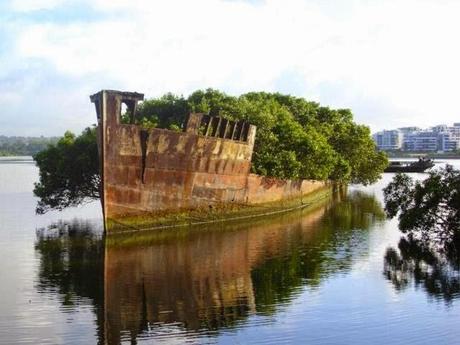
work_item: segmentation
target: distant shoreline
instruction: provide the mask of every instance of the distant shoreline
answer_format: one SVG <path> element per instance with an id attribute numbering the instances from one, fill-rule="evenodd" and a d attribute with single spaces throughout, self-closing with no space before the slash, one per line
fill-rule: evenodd
<path id="1" fill-rule="evenodd" d="M 3 161 L 24 161 L 33 160 L 33 156 L 27 155 L 22 156 L 16 155 L 13 155 L 9 156 L 0 156 L 0 160 Z"/>
<path id="2" fill-rule="evenodd" d="M 0 158 L 18 157 L 32 157 L 30 158 L 34 157 L 32 155 L 28 155 L 14 154 L 0 154 Z"/>
<path id="3" fill-rule="evenodd" d="M 447 154 L 433 153 L 423 152 L 413 153 L 391 152 L 387 152 L 388 157 L 392 159 L 403 158 L 411 158 L 415 159 L 416 158 L 425 157 L 435 159 L 460 159 L 460 154 Z"/>

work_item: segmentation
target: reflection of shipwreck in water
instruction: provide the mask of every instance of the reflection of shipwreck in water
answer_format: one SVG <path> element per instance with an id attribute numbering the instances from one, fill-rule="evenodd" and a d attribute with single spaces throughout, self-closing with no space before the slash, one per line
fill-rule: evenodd
<path id="1" fill-rule="evenodd" d="M 307 214 L 295 212 L 285 217 L 256 222 L 250 227 L 242 224 L 228 225 L 218 231 L 210 226 L 206 232 L 201 229 L 187 230 L 185 237 L 178 232 L 160 231 L 108 240 L 105 253 L 105 326 L 107 344 L 118 344 L 123 336 L 129 334 L 133 339 L 149 331 L 152 337 L 160 336 L 166 330 L 162 326 L 171 325 L 171 331 L 176 324 L 177 331 L 207 332 L 236 327 L 258 312 L 264 312 L 264 306 L 257 306 L 257 301 L 272 304 L 278 301 L 267 301 L 265 296 L 274 296 L 271 271 L 257 272 L 260 276 L 254 277 L 253 269 L 264 265 L 266 258 L 281 258 L 289 252 L 288 248 L 310 242 L 320 232 L 322 237 L 327 232 L 319 231 L 318 224 L 331 205 L 328 198 Z M 289 292 L 285 291 L 284 302 L 290 299 Z M 290 286 L 278 286 L 280 290 L 294 288 Z"/>
<path id="2" fill-rule="evenodd" d="M 96 107 L 99 129 L 99 141 L 103 193 L 102 199 L 104 219 L 118 222 L 130 218 L 149 215 L 157 218 L 166 214 L 174 214 L 197 210 L 222 209 L 229 205 L 256 205 L 294 199 L 326 187 L 326 182 L 306 180 L 291 181 L 264 177 L 250 173 L 252 156 L 255 139 L 256 127 L 244 121 L 235 122 L 222 118 L 198 114 L 190 114 L 182 132 L 156 128 L 148 130 L 134 124 L 122 124 L 120 120 L 122 104 L 126 104 L 133 123 L 136 113 L 137 103 L 143 99 L 143 95 L 138 93 L 111 91 L 102 91 L 90 97 Z"/>
<path id="3" fill-rule="evenodd" d="M 280 308 L 295 299 L 303 286 L 315 288 L 331 275 L 351 269 L 354 257 L 367 254 L 366 248 L 356 243 L 367 244 L 367 230 L 385 216 L 374 196 L 357 193 L 348 196 L 338 193 L 332 198 L 325 198 L 308 211 L 302 210 L 270 218 L 260 218 L 251 223 L 213 224 L 204 229 L 195 227 L 173 231 L 165 230 L 113 236 L 106 236 L 86 222 L 75 222 L 64 227 L 67 231 L 55 231 L 49 236 L 44 232 L 37 233 L 36 249 L 40 255 L 40 266 L 37 288 L 39 292 L 56 297 L 68 307 L 67 297 L 72 295 L 77 311 L 81 300 L 91 301 L 96 318 L 99 344 L 112 344 L 163 339 L 183 343 L 187 337 L 203 335 L 213 337 L 223 330 L 235 329 L 251 322 L 250 316 L 275 315 Z"/>
<path id="4" fill-rule="evenodd" d="M 250 224 L 227 224 L 217 229 L 209 224 L 208 229 L 186 229 L 176 232 L 166 230 L 125 236 L 109 237 L 106 242 L 104 279 L 105 303 L 105 328 L 107 344 L 118 344 L 123 338 L 158 337 L 176 332 L 179 340 L 186 331 L 195 334 L 216 334 L 221 330 L 241 327 L 253 315 L 274 315 L 280 306 L 293 300 L 302 285 L 315 287 L 332 274 L 349 270 L 354 257 L 365 254 L 365 249 L 356 245 L 356 241 L 366 243 L 367 229 L 384 216 L 379 205 L 371 196 L 357 194 L 343 200 L 344 195 L 336 194 L 334 199 L 327 198 L 308 211 L 301 210 L 269 219 L 260 219 Z"/>

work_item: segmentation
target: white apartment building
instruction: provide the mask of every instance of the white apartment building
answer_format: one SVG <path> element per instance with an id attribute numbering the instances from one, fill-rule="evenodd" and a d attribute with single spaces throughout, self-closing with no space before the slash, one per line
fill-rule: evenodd
<path id="1" fill-rule="evenodd" d="M 456 142 L 456 149 L 460 149 L 460 123 L 454 123 L 453 127 L 449 127 L 448 130 L 450 138 L 452 141 Z"/>
<path id="2" fill-rule="evenodd" d="M 381 150 L 394 150 L 415 151 L 427 152 L 448 151 L 452 151 L 460 149 L 460 123 L 454 123 L 454 126 L 450 127 L 446 125 L 438 125 L 426 130 L 415 127 L 405 127 L 394 130 L 386 130 L 375 133 L 373 137 L 377 147 Z"/>
<path id="3" fill-rule="evenodd" d="M 385 130 L 374 134 L 373 138 L 376 143 L 377 147 L 381 150 L 398 150 L 402 148 L 403 142 L 403 133 L 398 130 Z"/>
<path id="4" fill-rule="evenodd" d="M 434 131 L 422 131 L 418 132 L 407 133 L 404 137 L 404 151 L 430 151 L 434 152 L 438 151 L 438 147 L 439 137 L 438 133 Z"/>

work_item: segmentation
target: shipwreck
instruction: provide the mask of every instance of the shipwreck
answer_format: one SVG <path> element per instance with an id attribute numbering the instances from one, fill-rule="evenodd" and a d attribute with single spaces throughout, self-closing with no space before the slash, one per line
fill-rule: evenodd
<path id="1" fill-rule="evenodd" d="M 224 118 L 194 113 L 190 114 L 181 131 L 154 128 L 147 130 L 135 124 L 137 104 L 145 98 L 141 93 L 103 90 L 89 97 L 95 105 L 98 122 L 98 145 L 100 157 L 101 187 L 101 200 L 106 231 L 112 231 L 143 228 L 147 223 L 159 226 L 170 226 L 211 221 L 216 219 L 250 217 L 306 205 L 305 197 L 324 190 L 326 194 L 332 189 L 328 181 L 300 180 L 284 180 L 251 174 L 251 162 L 256 136 L 256 127 L 245 121 L 234 122 Z M 122 104 L 125 104 L 131 117 L 131 124 L 121 123 Z"/>

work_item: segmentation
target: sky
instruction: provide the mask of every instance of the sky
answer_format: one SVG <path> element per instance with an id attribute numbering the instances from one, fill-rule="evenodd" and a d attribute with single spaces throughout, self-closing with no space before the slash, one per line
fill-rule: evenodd
<path id="1" fill-rule="evenodd" d="M 457 104 L 460 76 L 460 46 L 457 41 L 460 30 L 460 1 L 453 0 L 130 0 L 0 0 L 0 135 L 62 135 L 67 129 L 77 132 L 94 123 L 97 116 L 88 96 L 102 89 L 143 92 L 147 98 L 159 96 L 168 92 L 186 96 L 197 89 L 216 88 L 232 95 L 253 91 L 283 92 L 305 98 L 333 108 L 348 108 L 353 111 L 356 122 L 368 125 L 372 131 L 415 125 L 421 127 L 460 122 L 460 112 Z"/>

